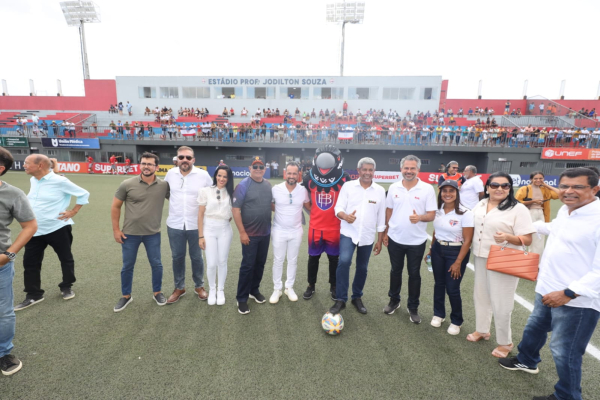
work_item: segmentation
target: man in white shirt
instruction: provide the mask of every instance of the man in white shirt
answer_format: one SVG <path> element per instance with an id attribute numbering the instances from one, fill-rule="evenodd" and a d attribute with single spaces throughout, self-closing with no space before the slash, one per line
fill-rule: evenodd
<path id="1" fill-rule="evenodd" d="M 367 271 L 370 254 L 373 249 L 375 256 L 380 253 L 385 229 L 385 189 L 373 181 L 376 165 L 372 158 L 362 158 L 358 163 L 357 169 L 360 179 L 347 182 L 341 189 L 334 211 L 337 217 L 341 219 L 340 240 L 340 254 L 336 274 L 336 300 L 329 312 L 335 315 L 345 308 L 348 298 L 349 278 L 353 255 L 356 249 L 356 269 L 352 289 L 352 303 L 361 314 L 366 314 L 367 310 L 362 301 L 363 291 L 367 276 Z M 377 241 L 373 247 L 375 232 L 377 232 Z"/>
<path id="2" fill-rule="evenodd" d="M 418 177 L 422 160 L 413 155 L 408 155 L 401 160 L 400 168 L 403 179 L 389 186 L 386 202 L 386 232 L 383 242 L 388 248 L 391 265 L 389 298 L 390 302 L 384 309 L 384 313 L 391 315 L 400 305 L 400 294 L 405 256 L 407 260 L 407 267 L 409 279 L 407 308 L 412 322 L 418 325 L 421 321 L 418 311 L 421 283 L 420 268 L 424 253 L 428 236 L 426 230 L 428 222 L 433 221 L 437 208 L 435 192 L 432 186 L 421 181 Z"/>
<path id="3" fill-rule="evenodd" d="M 204 267 L 201 250 L 199 246 L 198 223 L 198 215 L 199 205 L 197 201 L 198 193 L 201 188 L 213 185 L 213 181 L 205 170 L 194 167 L 195 158 L 193 149 L 182 145 L 177 152 L 177 167 L 170 169 L 164 180 L 169 183 L 170 190 L 169 213 L 166 224 L 172 256 L 174 283 L 175 288 L 172 294 L 167 300 L 167 304 L 175 303 L 186 293 L 185 282 L 186 242 L 189 247 L 189 253 L 191 260 L 192 276 L 195 286 L 195 291 L 200 300 L 206 300 L 208 296 L 204 288 Z"/>
<path id="4" fill-rule="evenodd" d="M 300 177 L 300 166 L 295 162 L 290 162 L 285 167 L 286 181 L 272 187 L 272 191 L 274 216 L 271 235 L 273 251 L 273 273 L 274 291 L 270 299 L 271 304 L 277 303 L 282 295 L 283 286 L 282 282 L 283 264 L 287 254 L 287 279 L 285 283 L 285 293 L 291 302 L 299 300 L 293 289 L 297 268 L 298 255 L 303 236 L 303 208 L 305 204 L 310 210 L 310 200 L 307 189 L 297 183 Z"/>
<path id="5" fill-rule="evenodd" d="M 541 221 L 535 223 L 538 233 L 548 235 L 548 242 L 541 261 L 535 290 L 536 294 L 534 308 L 526 324 L 521 341 L 518 347 L 519 353 L 517 357 L 499 359 L 500 366 L 510 370 L 522 370 L 536 375 L 539 371 L 537 366 L 541 361 L 540 352 L 547 340 L 548 332 L 552 332 L 550 347 L 559 379 L 554 387 L 555 392 L 547 397 L 534 397 L 534 399 L 582 399 L 581 378 L 582 357 L 593 334 L 600 316 L 600 225 L 592 222 L 600 220 L 600 201 L 594 196 L 598 189 L 598 175 L 592 170 L 585 168 L 566 169 L 559 177 L 559 198 L 564 204 L 553 221 L 549 223 Z"/>
<path id="6" fill-rule="evenodd" d="M 471 164 L 465 167 L 463 175 L 467 180 L 462 185 L 460 189 L 460 199 L 462 205 L 471 210 L 484 196 L 484 185 L 477 173 L 477 168 Z"/>
<path id="7" fill-rule="evenodd" d="M 273 161 L 271 165 L 272 165 L 273 171 L 273 173 L 274 177 L 278 177 L 278 170 L 279 164 L 276 162 L 278 161 Z M 280 131 L 280 136 L 283 135 L 283 125 Z"/>

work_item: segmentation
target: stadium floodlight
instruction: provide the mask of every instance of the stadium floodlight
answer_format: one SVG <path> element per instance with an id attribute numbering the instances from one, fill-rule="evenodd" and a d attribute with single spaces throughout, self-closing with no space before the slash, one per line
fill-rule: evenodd
<path id="1" fill-rule="evenodd" d="M 344 62 L 345 31 L 345 24 L 349 23 L 354 24 L 361 24 L 364 20 L 365 2 L 353 2 L 349 3 L 343 2 L 341 3 L 326 4 L 326 21 L 330 23 L 341 24 L 342 26 L 342 41 L 341 46 L 340 69 L 340 76 L 343 76 Z"/>
<path id="2" fill-rule="evenodd" d="M 98 5 L 91 1 L 66 1 L 60 3 L 61 8 L 66 20 L 68 26 L 79 28 L 81 48 L 84 79 L 90 79 L 89 68 L 86 48 L 84 26 L 85 23 L 100 23 L 100 9 Z"/>

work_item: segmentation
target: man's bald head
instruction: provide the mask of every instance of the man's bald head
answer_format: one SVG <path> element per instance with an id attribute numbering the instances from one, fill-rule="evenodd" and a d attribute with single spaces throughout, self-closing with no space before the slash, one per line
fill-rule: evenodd
<path id="1" fill-rule="evenodd" d="M 51 163 L 50 164 L 50 160 L 47 156 L 40 154 L 35 154 L 28 156 L 25 160 L 24 167 L 27 174 L 34 176 L 41 175 L 41 176 L 45 175 L 49 172 Z"/>

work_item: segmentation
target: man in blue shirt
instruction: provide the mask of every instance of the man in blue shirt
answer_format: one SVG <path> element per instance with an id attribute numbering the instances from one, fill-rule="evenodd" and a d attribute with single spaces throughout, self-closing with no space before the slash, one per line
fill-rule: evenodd
<path id="1" fill-rule="evenodd" d="M 271 233 L 272 189 L 270 182 L 263 178 L 265 171 L 265 162 L 257 156 L 250 166 L 250 176 L 243 179 L 237 186 L 234 191 L 232 212 L 234 220 L 239 232 L 240 240 L 242 244 L 242 260 L 240 268 L 237 294 L 238 308 L 239 314 L 248 314 L 250 311 L 247 304 L 248 298 L 252 298 L 258 303 L 265 303 L 265 297 L 260 293 L 259 288 L 262 278 L 267 257 Z"/>
<path id="2" fill-rule="evenodd" d="M 26 244 L 23 262 L 24 268 L 24 278 L 26 297 L 24 301 L 15 307 L 15 311 L 20 311 L 42 301 L 44 292 L 41 287 L 41 271 L 44 252 L 47 246 L 51 246 L 60 260 L 63 275 L 62 282 L 58 285 L 64 300 L 72 299 L 75 295 L 71 288 L 76 279 L 74 272 L 74 261 L 71 249 L 73 239 L 72 232 L 73 218 L 84 204 L 88 204 L 89 192 L 72 183 L 69 179 L 55 174 L 50 168 L 50 161 L 48 157 L 38 154 L 27 156 L 24 163 L 25 172 L 30 176 L 31 188 L 27 197 L 34 211 L 38 224 L 38 228 L 32 239 Z M 75 207 L 71 210 L 67 210 L 71 200 L 71 195 L 77 198 Z"/>

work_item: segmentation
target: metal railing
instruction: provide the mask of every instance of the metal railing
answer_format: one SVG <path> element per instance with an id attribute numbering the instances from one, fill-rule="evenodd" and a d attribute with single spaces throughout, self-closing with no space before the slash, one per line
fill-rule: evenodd
<path id="1" fill-rule="evenodd" d="M 566 131 L 552 132 L 523 132 L 513 125 L 510 129 L 486 130 L 465 130 L 458 128 L 454 130 L 440 131 L 436 129 L 420 129 L 404 131 L 399 130 L 373 129 L 366 125 L 354 130 L 348 130 L 328 127 L 315 129 L 288 127 L 282 129 L 267 127 L 228 127 L 220 126 L 208 128 L 184 129 L 179 125 L 175 128 L 166 126 L 162 128 L 135 127 L 83 126 L 79 125 L 72 129 L 62 126 L 35 129 L 29 125 L 24 131 L 18 132 L 14 126 L 9 128 L 0 128 L 0 134 L 8 136 L 78 138 L 97 138 L 106 140 L 131 141 L 178 141 L 226 143 L 278 143 L 283 145 L 291 143 L 316 143 L 433 147 L 445 146 L 458 147 L 509 147 L 513 148 L 572 147 L 599 148 L 600 142 L 600 130 L 582 135 Z"/>

